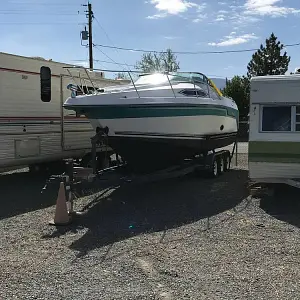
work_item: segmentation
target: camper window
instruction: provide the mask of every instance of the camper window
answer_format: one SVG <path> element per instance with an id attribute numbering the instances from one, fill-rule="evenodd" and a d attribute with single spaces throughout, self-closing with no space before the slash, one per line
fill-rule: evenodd
<path id="1" fill-rule="evenodd" d="M 49 67 L 43 66 L 40 69 L 40 90 L 41 94 L 40 94 L 42 102 L 50 102 L 51 100 L 51 71 Z"/>
<path id="2" fill-rule="evenodd" d="M 265 106 L 264 108 L 263 106 L 262 121 L 262 131 L 267 131 L 271 132 L 276 131 L 291 131 L 291 106 Z"/>

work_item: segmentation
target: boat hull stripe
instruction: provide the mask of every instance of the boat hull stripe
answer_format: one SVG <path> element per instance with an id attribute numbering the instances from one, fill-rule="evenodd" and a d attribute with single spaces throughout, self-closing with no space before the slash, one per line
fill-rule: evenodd
<path id="1" fill-rule="evenodd" d="M 129 105 L 119 106 L 93 106 L 71 107 L 74 109 L 85 115 L 91 119 L 111 119 L 134 118 L 168 117 L 189 116 L 214 115 L 220 116 L 229 117 L 236 119 L 238 118 L 238 111 L 232 108 L 224 106 L 216 105 L 208 105 L 203 104 L 203 105 L 167 105 L 154 106 L 150 105 L 145 107 L 147 105 L 141 106 L 133 106 Z"/>

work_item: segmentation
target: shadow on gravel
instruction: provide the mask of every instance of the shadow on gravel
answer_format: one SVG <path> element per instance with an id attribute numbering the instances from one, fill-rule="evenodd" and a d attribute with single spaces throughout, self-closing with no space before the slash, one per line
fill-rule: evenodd
<path id="1" fill-rule="evenodd" d="M 0 175 L 1 206 L 0 213 L 0 220 L 28 212 L 48 207 L 54 205 L 57 197 L 58 184 L 51 184 L 47 190 L 41 195 L 41 191 L 45 184 L 47 178 L 44 176 L 34 176 L 26 172 L 22 172 L 18 173 Z"/>
<path id="2" fill-rule="evenodd" d="M 148 232 L 161 231 L 182 226 L 182 225 L 212 216 L 235 207 L 238 204 L 247 196 L 246 184 L 248 172 L 243 170 L 233 170 L 214 180 L 208 179 L 198 178 L 194 176 L 188 176 L 171 180 L 167 180 L 151 184 L 135 185 L 129 184 L 118 189 L 104 199 L 96 199 L 87 205 L 88 208 L 82 216 L 70 226 L 64 229 L 59 229 L 51 235 L 43 238 L 52 238 L 64 234 L 69 231 L 73 231 L 80 227 L 84 227 L 88 228 L 88 232 L 70 245 L 70 248 L 79 252 L 78 257 L 83 256 L 93 249 L 113 244 L 114 242 L 126 239 L 133 236 Z"/>
<path id="3" fill-rule="evenodd" d="M 282 185 L 277 188 L 274 196 L 270 197 L 265 197 L 261 199 L 260 203 L 260 207 L 267 213 L 277 219 L 298 227 L 300 227 L 300 208 L 299 193 L 299 189 L 285 185 Z"/>

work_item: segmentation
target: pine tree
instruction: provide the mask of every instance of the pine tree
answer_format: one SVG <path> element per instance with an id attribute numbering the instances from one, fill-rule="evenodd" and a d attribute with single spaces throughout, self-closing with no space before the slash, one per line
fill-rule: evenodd
<path id="1" fill-rule="evenodd" d="M 244 76 L 240 77 L 241 76 L 234 76 L 231 80 L 227 80 L 225 88 L 222 91 L 223 94 L 232 98 L 236 103 L 238 107 L 239 111 L 240 119 L 247 119 L 247 116 L 249 112 L 250 89 L 250 83 L 249 78 L 248 78 Z"/>
<path id="2" fill-rule="evenodd" d="M 276 75 L 283 75 L 287 72 L 290 61 L 290 58 L 285 51 L 282 56 L 281 52 L 285 46 L 278 41 L 277 42 L 277 37 L 272 33 L 269 39 L 266 39 L 266 46 L 261 45 L 259 50 L 252 55 L 252 59 L 249 63 L 247 67 L 248 71 L 247 74 L 249 78 L 253 76 Z"/>

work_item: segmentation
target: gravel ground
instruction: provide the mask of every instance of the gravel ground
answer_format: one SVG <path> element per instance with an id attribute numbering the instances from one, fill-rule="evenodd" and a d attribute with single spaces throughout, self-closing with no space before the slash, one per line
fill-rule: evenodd
<path id="1" fill-rule="evenodd" d="M 58 228 L 49 226 L 47 222 L 53 218 L 58 187 L 53 185 L 44 194 L 40 193 L 45 179 L 30 177 L 25 171 L 2 175 L 0 179 L 2 206 L 0 210 L 0 299 L 281 299 L 299 299 L 300 291 L 300 217 L 300 204 L 295 190 L 290 190 L 283 202 L 283 197 L 256 199 L 249 196 L 246 188 L 247 180 L 247 154 L 242 154 L 238 156 L 239 166 L 217 179 L 213 180 L 191 176 L 138 186 L 128 185 L 115 190 L 107 190 L 76 200 L 76 208 L 85 213 L 71 225 Z"/>

